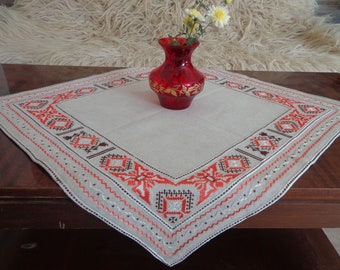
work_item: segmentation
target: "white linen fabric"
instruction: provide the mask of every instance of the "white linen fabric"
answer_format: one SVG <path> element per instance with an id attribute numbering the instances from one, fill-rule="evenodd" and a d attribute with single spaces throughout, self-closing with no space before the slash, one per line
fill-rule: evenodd
<path id="1" fill-rule="evenodd" d="M 220 156 L 225 150 L 254 133 L 257 129 L 269 123 L 288 109 L 283 106 L 275 103 L 270 103 L 252 96 L 232 90 L 225 92 L 225 87 L 207 82 L 204 91 L 197 98 L 191 107 L 187 110 L 167 110 L 158 105 L 157 96 L 149 89 L 148 82 L 144 80 L 138 83 L 122 86 L 119 91 L 106 91 L 79 99 L 64 102 L 59 106 L 66 112 L 104 136 L 151 166 L 176 179 L 180 178 L 212 160 L 215 156 Z M 97 109 L 100 103 L 100 110 Z"/>
<path id="2" fill-rule="evenodd" d="M 161 261 L 171 266 L 180 262 L 213 237 L 261 211 L 277 201 L 339 135 L 340 102 L 269 84 L 234 73 L 210 69 L 204 70 L 206 81 L 204 91 L 194 99 L 193 104 L 187 110 L 173 111 L 160 107 L 156 95 L 149 89 L 147 79 L 150 68 L 129 68 L 12 95 L 0 97 L 0 127 L 10 137 L 36 162 L 40 164 L 76 203 L 114 228 L 137 241 Z"/>

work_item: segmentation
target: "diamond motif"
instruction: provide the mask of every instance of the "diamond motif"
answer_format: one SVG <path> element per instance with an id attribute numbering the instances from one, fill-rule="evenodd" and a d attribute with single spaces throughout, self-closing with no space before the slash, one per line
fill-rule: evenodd
<path id="1" fill-rule="evenodd" d="M 261 91 L 254 91 L 254 94 L 259 97 L 262 98 L 269 99 L 271 99 L 275 96 L 267 92 Z"/>
<path id="2" fill-rule="evenodd" d="M 70 119 L 64 118 L 57 118 L 50 120 L 47 124 L 47 125 L 50 129 L 61 130 L 65 130 L 70 128 L 73 124 L 73 123 Z"/>
<path id="3" fill-rule="evenodd" d="M 318 114 L 323 112 L 324 110 L 324 109 L 311 105 L 298 105 L 298 106 L 304 113 L 309 114 Z"/>
<path id="4" fill-rule="evenodd" d="M 70 141 L 70 143 L 74 148 L 78 148 L 82 149 L 87 153 L 94 152 L 92 151 L 97 151 L 99 148 L 108 146 L 107 142 L 101 141 L 100 142 L 100 138 L 94 135 L 87 133 L 84 131 L 80 131 L 80 132 L 69 135 L 62 137 L 66 140 Z"/>
<path id="5" fill-rule="evenodd" d="M 22 107 L 26 109 L 29 109 L 36 110 L 40 109 L 45 106 L 48 102 L 49 101 L 43 100 L 34 100 L 29 102 L 28 102 L 24 104 L 21 104 Z"/>
<path id="6" fill-rule="evenodd" d="M 228 156 L 223 158 L 218 164 L 221 171 L 222 170 L 224 172 L 234 174 L 238 174 L 248 169 L 250 164 L 248 159 L 245 157 L 241 155 L 231 155 L 233 156 Z"/>
<path id="7" fill-rule="evenodd" d="M 298 124 L 293 121 L 289 120 L 281 120 L 276 123 L 276 127 L 281 131 L 285 133 L 297 132 L 299 129 L 300 128 Z"/>
<path id="8" fill-rule="evenodd" d="M 260 152 L 261 154 L 265 156 L 266 155 L 273 150 L 277 148 L 278 144 L 281 140 L 281 138 L 278 138 L 272 135 L 270 135 L 265 132 L 261 132 L 258 136 L 252 138 L 250 144 L 245 148 L 251 149 L 254 151 Z"/>
<path id="9" fill-rule="evenodd" d="M 266 150 L 272 150 L 276 148 L 276 144 L 270 139 L 265 137 L 256 137 L 251 140 L 255 143 L 255 145 L 259 147 L 259 149 Z"/>
<path id="10" fill-rule="evenodd" d="M 81 148 L 91 146 L 95 144 L 99 139 L 99 138 L 93 135 L 91 136 L 83 136 L 76 138 L 76 140 L 70 144 L 74 145 L 73 146 L 77 148 L 77 147 Z"/>
<path id="11" fill-rule="evenodd" d="M 111 154 L 110 154 L 103 157 L 102 158 L 100 162 L 101 163 L 100 167 L 104 168 L 106 171 L 113 172 L 124 172 L 132 168 L 132 163 L 131 159 L 127 158 L 126 156 Z"/>

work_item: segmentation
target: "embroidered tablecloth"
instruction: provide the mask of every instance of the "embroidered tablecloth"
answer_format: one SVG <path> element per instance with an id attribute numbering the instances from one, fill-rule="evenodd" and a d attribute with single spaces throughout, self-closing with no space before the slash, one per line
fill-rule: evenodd
<path id="1" fill-rule="evenodd" d="M 215 70 L 204 70 L 206 81 L 204 91 L 196 97 L 189 109 L 178 111 L 165 109 L 158 105 L 157 97 L 149 88 L 147 79 L 150 68 L 129 68 L 55 85 L 0 98 L 0 127 L 10 137 L 36 162 L 42 166 L 61 187 L 73 201 L 114 228 L 138 242 L 160 260 L 169 265 L 179 263 L 203 244 L 227 229 L 258 213 L 278 200 L 293 184 L 299 177 L 339 135 L 340 102 L 265 83 L 239 74 Z"/>

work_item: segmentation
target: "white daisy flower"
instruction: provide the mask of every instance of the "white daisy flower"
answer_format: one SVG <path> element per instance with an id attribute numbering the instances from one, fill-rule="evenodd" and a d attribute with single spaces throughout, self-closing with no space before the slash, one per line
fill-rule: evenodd
<path id="1" fill-rule="evenodd" d="M 215 26 L 219 27 L 217 28 L 222 28 L 229 23 L 230 18 L 229 13 L 229 11 L 227 7 L 219 6 L 212 6 L 209 11 L 208 15 L 211 19 Z"/>

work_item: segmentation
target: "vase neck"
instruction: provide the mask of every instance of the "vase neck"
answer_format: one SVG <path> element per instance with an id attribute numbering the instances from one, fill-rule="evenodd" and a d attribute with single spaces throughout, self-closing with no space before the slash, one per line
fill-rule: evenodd
<path id="1" fill-rule="evenodd" d="M 194 50 L 198 47 L 199 43 L 200 42 L 196 42 L 190 45 L 185 45 L 184 39 L 180 41 L 183 41 L 178 45 L 172 45 L 172 42 L 170 38 L 159 39 L 159 43 L 162 47 L 165 53 L 165 63 L 179 65 L 183 66 L 184 65 L 191 65 L 191 57 Z"/>

